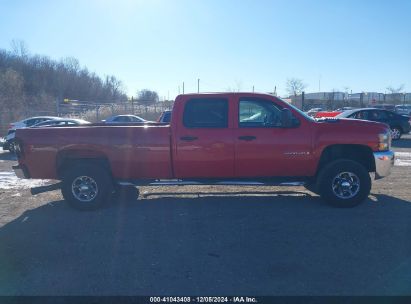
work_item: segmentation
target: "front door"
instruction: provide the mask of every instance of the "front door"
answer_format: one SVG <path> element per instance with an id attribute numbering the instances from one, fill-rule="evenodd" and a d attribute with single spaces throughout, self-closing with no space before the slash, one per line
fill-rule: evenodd
<path id="1" fill-rule="evenodd" d="M 299 121 L 294 116 L 296 126 L 291 128 L 283 128 L 281 124 L 281 106 L 268 98 L 242 97 L 237 101 L 238 117 L 236 124 L 234 140 L 235 140 L 235 173 L 238 178 L 270 177 L 281 176 L 306 176 L 312 174 L 312 167 L 311 130 L 307 122 Z"/>

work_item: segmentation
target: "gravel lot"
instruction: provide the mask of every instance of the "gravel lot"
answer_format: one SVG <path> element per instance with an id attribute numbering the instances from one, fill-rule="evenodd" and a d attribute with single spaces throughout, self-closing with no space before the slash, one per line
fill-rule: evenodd
<path id="1" fill-rule="evenodd" d="M 142 188 L 140 192 L 163 193 L 134 201 L 117 201 L 96 212 L 78 212 L 66 206 L 58 190 L 32 197 L 27 189 L 32 185 L 18 180 L 10 172 L 14 159 L 8 152 L 0 153 L 0 295 L 411 295 L 411 189 L 410 185 L 411 167 L 411 135 L 393 144 L 398 158 L 391 176 L 373 183 L 372 194 L 364 204 L 352 209 L 338 209 L 330 207 L 313 194 L 301 188 L 174 187 Z M 198 194 L 170 195 L 167 191 L 193 192 Z M 249 191 L 247 195 L 235 194 L 240 191 Z"/>

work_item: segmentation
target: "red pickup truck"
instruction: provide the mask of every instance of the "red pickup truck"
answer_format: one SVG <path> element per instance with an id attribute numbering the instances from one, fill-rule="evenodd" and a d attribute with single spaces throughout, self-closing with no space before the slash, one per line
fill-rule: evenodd
<path id="1" fill-rule="evenodd" d="M 94 209 L 101 206 L 121 186 L 196 185 L 303 185 L 333 205 L 344 207 L 355 206 L 368 197 L 371 186 L 370 172 L 374 172 L 377 179 L 388 175 L 394 161 L 394 153 L 390 150 L 391 140 L 388 126 L 380 123 L 348 119 L 328 119 L 316 121 L 288 103 L 272 95 L 251 93 L 180 94 L 176 99 L 170 124 L 153 123 L 130 125 L 96 125 L 26 129 L 19 129 L 16 133 L 18 164 L 13 168 L 18 176 L 24 178 L 61 180 L 58 184 L 47 187 L 39 191 L 61 188 L 65 200 L 78 209 Z"/>

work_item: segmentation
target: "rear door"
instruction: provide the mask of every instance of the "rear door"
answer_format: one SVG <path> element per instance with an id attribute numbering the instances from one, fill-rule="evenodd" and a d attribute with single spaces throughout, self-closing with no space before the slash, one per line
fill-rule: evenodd
<path id="1" fill-rule="evenodd" d="M 370 120 L 387 124 L 389 125 L 390 123 L 388 115 L 388 111 L 382 110 L 380 110 L 376 109 L 378 110 L 370 110 L 369 113 L 369 120 Z"/>
<path id="2" fill-rule="evenodd" d="M 230 103 L 228 98 L 214 97 L 193 97 L 187 100 L 180 110 L 178 117 L 183 118 L 175 122 L 177 129 L 174 135 L 175 150 L 174 159 L 174 164 L 175 176 L 178 178 L 226 178 L 233 177 L 234 171 L 234 148 L 232 123 L 229 117 L 230 109 Z"/>

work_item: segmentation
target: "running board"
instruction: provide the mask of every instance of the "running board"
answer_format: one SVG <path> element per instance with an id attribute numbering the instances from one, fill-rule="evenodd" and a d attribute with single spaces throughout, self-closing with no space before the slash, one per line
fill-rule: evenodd
<path id="1" fill-rule="evenodd" d="M 224 181 L 211 181 L 207 180 L 203 181 L 176 180 L 158 180 L 156 181 L 143 183 L 140 181 L 118 181 L 117 184 L 123 186 L 189 186 L 187 185 L 193 186 L 197 185 L 199 186 L 203 185 L 234 186 L 302 186 L 306 183 L 303 181 L 277 182 L 277 181 Z"/>
<path id="2" fill-rule="evenodd" d="M 59 183 L 43 186 L 34 187 L 30 189 L 30 191 L 32 195 L 36 195 L 42 193 L 51 191 L 60 189 L 62 185 L 62 184 L 60 181 Z"/>

